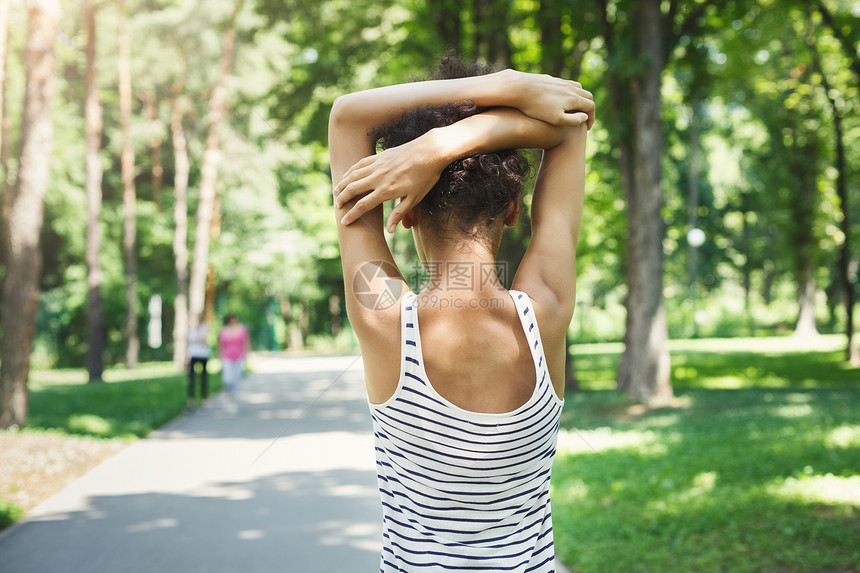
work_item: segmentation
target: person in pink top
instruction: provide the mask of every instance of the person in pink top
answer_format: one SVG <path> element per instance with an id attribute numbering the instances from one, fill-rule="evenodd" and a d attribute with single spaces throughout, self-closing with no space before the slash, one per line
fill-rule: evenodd
<path id="1" fill-rule="evenodd" d="M 227 410 L 234 414 L 238 409 L 238 388 L 242 377 L 245 359 L 250 347 L 250 339 L 246 327 L 240 323 L 235 315 L 231 314 L 225 318 L 225 325 L 220 332 L 218 338 L 218 344 L 222 365 L 222 378 L 228 399 Z"/>

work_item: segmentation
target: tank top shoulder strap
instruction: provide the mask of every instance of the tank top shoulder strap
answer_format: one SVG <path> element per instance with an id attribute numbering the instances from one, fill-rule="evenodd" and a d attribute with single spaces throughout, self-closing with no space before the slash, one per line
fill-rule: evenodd
<path id="1" fill-rule="evenodd" d="M 415 303 L 417 296 L 413 291 L 407 291 L 401 300 L 401 361 L 405 360 L 409 358 L 415 359 L 418 346 L 418 335 L 417 307 Z"/>
<path id="2" fill-rule="evenodd" d="M 423 378 L 421 364 L 422 360 L 419 329 L 418 328 L 418 312 L 416 303 L 417 295 L 412 291 L 408 291 L 401 300 L 401 367 L 400 371 L 401 385 L 414 381 L 418 378 Z"/>
<path id="3" fill-rule="evenodd" d="M 509 290 L 510 294 L 516 306 L 520 320 L 535 362 L 539 372 L 545 368 L 545 355 L 534 310 L 530 298 L 526 293 L 514 290 Z"/>

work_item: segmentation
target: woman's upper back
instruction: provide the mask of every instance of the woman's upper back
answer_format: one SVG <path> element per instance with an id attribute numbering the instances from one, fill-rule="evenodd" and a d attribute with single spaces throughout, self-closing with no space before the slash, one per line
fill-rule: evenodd
<path id="1" fill-rule="evenodd" d="M 531 351 L 515 306 L 509 294 L 504 290 L 497 297 L 486 299 L 440 299 L 426 294 L 417 296 L 416 301 L 418 321 L 424 364 L 429 381 L 440 394 L 456 405 L 470 411 L 494 413 L 510 412 L 526 402 L 532 393 L 536 382 L 535 368 Z M 431 304 L 447 300 L 450 305 Z"/>
<path id="2" fill-rule="evenodd" d="M 532 315 L 527 326 L 521 318 L 509 292 L 501 289 L 494 296 L 479 298 L 456 292 L 414 294 L 407 292 L 406 296 L 415 296 L 415 309 L 424 367 L 434 388 L 449 401 L 467 410 L 492 413 L 508 412 L 525 402 L 535 387 L 536 377 L 527 331 L 529 324 L 536 334 L 543 325 L 543 313 L 537 311 L 533 300 L 529 300 Z M 401 317 L 398 305 L 382 313 L 374 340 L 362 340 L 366 382 L 371 403 L 384 403 L 395 391 L 401 373 L 398 361 L 394 359 L 401 344 Z M 563 335 L 540 330 L 548 371 L 558 396 L 563 388 L 564 380 L 557 380 L 563 372 L 563 356 L 559 359 L 552 350 L 559 345 L 554 338 L 560 338 L 564 347 Z"/>

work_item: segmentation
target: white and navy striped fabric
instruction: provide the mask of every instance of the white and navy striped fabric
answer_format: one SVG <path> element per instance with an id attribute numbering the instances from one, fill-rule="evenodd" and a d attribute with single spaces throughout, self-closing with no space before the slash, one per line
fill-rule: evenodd
<path id="1" fill-rule="evenodd" d="M 370 404 L 374 428 L 378 481 L 383 509 L 383 545 L 380 572 L 436 573 L 449 572 L 472 573 L 485 572 L 545 573 L 554 571 L 554 551 L 549 490 L 551 466 L 555 452 L 562 401 L 557 397 L 550 381 L 538 328 L 528 295 L 511 290 L 534 359 L 537 383 L 530 400 L 512 412 L 499 414 L 471 412 L 458 407 L 439 395 L 428 381 L 423 362 L 414 292 L 406 293 L 402 304 L 401 375 L 395 394 L 383 404 Z"/>

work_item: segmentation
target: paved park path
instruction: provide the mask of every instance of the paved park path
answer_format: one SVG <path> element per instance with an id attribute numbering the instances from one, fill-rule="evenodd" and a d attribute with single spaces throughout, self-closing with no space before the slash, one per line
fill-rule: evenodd
<path id="1" fill-rule="evenodd" d="M 243 382 L 240 410 L 236 415 L 224 412 L 217 398 L 192 415 L 185 415 L 116 455 L 32 511 L 25 520 L 0 534 L 0 573 L 192 573 L 278 573 L 370 573 L 378 570 L 381 533 L 381 513 L 376 485 L 370 418 L 367 409 L 360 358 L 353 357 L 293 358 L 254 356 L 254 373 Z"/>

